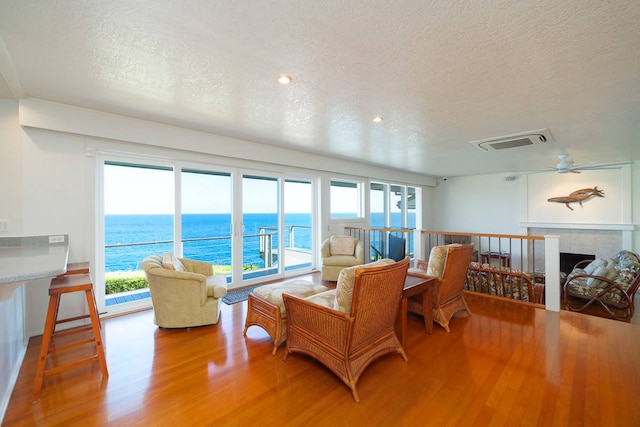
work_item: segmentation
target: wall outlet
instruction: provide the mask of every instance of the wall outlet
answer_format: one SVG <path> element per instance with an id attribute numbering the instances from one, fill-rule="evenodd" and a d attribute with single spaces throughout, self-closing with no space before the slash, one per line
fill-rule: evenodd
<path id="1" fill-rule="evenodd" d="M 0 232 L 8 232 L 9 230 L 9 221 L 7 220 L 0 220 Z"/>
<path id="2" fill-rule="evenodd" d="M 55 235 L 53 236 L 49 236 L 49 242 L 50 244 L 57 243 L 63 243 L 65 242 L 65 238 L 64 235 Z"/>

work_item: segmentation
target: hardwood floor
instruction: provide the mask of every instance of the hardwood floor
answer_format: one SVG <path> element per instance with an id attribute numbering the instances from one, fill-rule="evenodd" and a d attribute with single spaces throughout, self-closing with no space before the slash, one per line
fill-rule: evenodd
<path id="1" fill-rule="evenodd" d="M 387 426 L 420 425 L 533 425 L 640 426 L 640 326 L 568 312 L 555 313 L 529 306 L 476 295 L 466 295 L 472 316 L 453 318 L 449 335 L 436 324 L 433 335 L 426 335 L 421 318 L 409 317 L 406 352 L 409 361 L 405 363 L 399 355 L 388 355 L 371 364 L 357 383 L 361 402 L 355 403 L 348 388 L 329 370 L 308 357 L 295 354 L 283 361 L 283 346 L 275 356 L 271 356 L 272 341 L 261 328 L 253 327 L 242 337 L 247 302 L 223 306 L 219 324 L 212 326 L 179 330 L 159 329 L 153 323 L 152 310 L 103 320 L 109 378 L 102 382 L 98 363 L 47 377 L 39 402 L 30 402 L 40 337 L 32 338 L 2 425 L 11 426 L 111 426 L 254 425 Z"/>

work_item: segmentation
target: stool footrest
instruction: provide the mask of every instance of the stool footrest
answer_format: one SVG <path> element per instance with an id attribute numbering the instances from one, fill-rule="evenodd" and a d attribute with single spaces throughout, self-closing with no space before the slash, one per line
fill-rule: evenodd
<path id="1" fill-rule="evenodd" d="M 62 344 L 54 344 L 50 346 L 49 350 L 49 354 L 56 352 L 62 351 L 73 348 L 82 346 L 91 343 L 95 343 L 95 340 L 92 338 L 86 338 L 84 339 Z"/>
<path id="2" fill-rule="evenodd" d="M 76 360 L 72 362 L 67 362 L 69 363 L 59 365 L 45 370 L 45 375 L 48 375 L 58 373 L 70 368 L 72 368 L 87 363 L 94 362 L 98 359 L 98 355 L 92 355 L 85 358 Z"/>
<path id="3" fill-rule="evenodd" d="M 87 314 L 88 315 L 83 315 L 67 318 L 59 320 L 55 320 L 57 321 L 54 323 L 58 324 L 75 321 L 78 320 L 90 318 L 91 316 Z"/>
<path id="4" fill-rule="evenodd" d="M 92 325 L 85 325 L 87 326 L 82 326 L 74 328 L 64 330 L 56 332 L 52 334 L 52 338 L 56 338 L 61 337 L 73 335 L 79 333 L 90 331 L 93 329 Z"/>

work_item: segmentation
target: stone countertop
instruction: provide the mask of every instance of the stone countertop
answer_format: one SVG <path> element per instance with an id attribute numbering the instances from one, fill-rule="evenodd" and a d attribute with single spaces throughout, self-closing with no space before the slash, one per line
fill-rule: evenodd
<path id="1" fill-rule="evenodd" d="M 69 249 L 67 235 L 56 235 L 52 236 L 41 236 L 0 238 L 0 301 L 10 298 L 15 288 L 24 283 L 31 280 L 50 278 L 65 273 Z"/>

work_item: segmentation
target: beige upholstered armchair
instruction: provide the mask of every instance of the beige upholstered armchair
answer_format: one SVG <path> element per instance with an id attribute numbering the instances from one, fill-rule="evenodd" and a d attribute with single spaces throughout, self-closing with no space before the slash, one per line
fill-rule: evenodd
<path id="1" fill-rule="evenodd" d="M 337 281 L 340 272 L 343 268 L 364 264 L 364 243 L 361 241 L 350 236 L 333 236 L 323 242 L 321 246 L 322 270 L 322 280 L 331 281 Z"/>
<path id="2" fill-rule="evenodd" d="M 182 328 L 213 324 L 218 323 L 221 298 L 225 297 L 227 293 L 226 277 L 222 274 L 214 276 L 212 264 L 205 262 L 175 257 L 171 254 L 153 255 L 144 259 L 141 265 L 148 280 L 154 311 L 154 321 L 156 325 L 166 328 Z"/>

